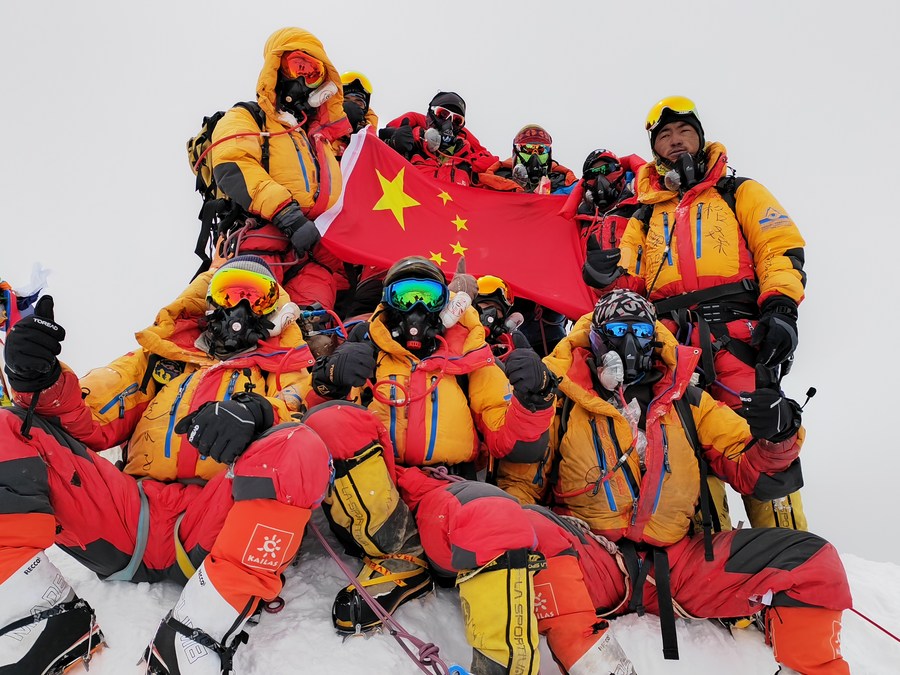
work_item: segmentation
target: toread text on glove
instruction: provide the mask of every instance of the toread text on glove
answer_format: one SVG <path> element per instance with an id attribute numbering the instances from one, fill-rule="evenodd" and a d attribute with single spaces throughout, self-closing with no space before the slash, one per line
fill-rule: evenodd
<path id="1" fill-rule="evenodd" d="M 369 342 L 347 342 L 342 343 L 332 354 L 318 358 L 313 369 L 312 382 L 313 387 L 321 396 L 329 398 L 345 398 L 352 388 L 364 385 L 367 380 L 374 375 L 376 364 L 375 352 Z"/>
<path id="2" fill-rule="evenodd" d="M 557 379 L 543 362 L 538 354 L 529 348 L 517 348 L 508 356 L 505 365 L 505 371 L 509 382 L 513 389 L 513 394 L 526 409 L 533 412 L 551 407 L 555 401 L 555 388 L 557 384 Z"/>
<path id="3" fill-rule="evenodd" d="M 17 322 L 9 332 L 4 347 L 5 371 L 11 387 L 18 392 L 27 393 L 39 392 L 54 384 L 61 375 L 61 366 L 57 357 L 61 352 L 61 343 L 65 338 L 65 329 L 54 321 L 54 303 L 51 296 L 43 296 L 38 300 L 33 314 Z"/>
<path id="4" fill-rule="evenodd" d="M 298 254 L 304 255 L 318 243 L 320 236 L 314 222 L 305 216 L 296 202 L 291 202 L 275 215 L 272 222 L 280 230 L 290 239 L 292 246 Z"/>
<path id="5" fill-rule="evenodd" d="M 175 433 L 186 434 L 186 440 L 198 450 L 201 456 L 210 457 L 220 463 L 231 464 L 242 454 L 259 433 L 271 427 L 274 422 L 274 414 L 271 403 L 263 396 L 250 392 L 240 392 L 227 401 L 213 401 L 205 403 L 197 410 L 182 418 L 175 427 Z"/>
<path id="6" fill-rule="evenodd" d="M 801 410 L 799 404 L 792 400 L 783 396 L 781 392 L 774 388 L 768 387 L 761 387 L 752 392 L 741 392 L 740 396 L 741 404 L 741 415 L 746 419 L 753 437 L 779 443 L 788 439 L 798 431 L 801 425 Z"/>
<path id="7" fill-rule="evenodd" d="M 610 285 L 626 271 L 618 266 L 621 258 L 621 250 L 617 248 L 603 248 L 597 237 L 592 235 L 588 237 L 585 262 L 582 271 L 583 279 L 587 285 L 597 288 L 604 288 Z"/>
<path id="8" fill-rule="evenodd" d="M 787 360 L 792 356 L 798 345 L 798 332 L 797 328 L 798 308 L 796 303 L 789 297 L 778 294 L 767 299 L 762 305 L 760 318 L 751 338 L 751 345 L 760 348 L 757 357 L 757 363 L 770 367 L 775 367 Z"/>

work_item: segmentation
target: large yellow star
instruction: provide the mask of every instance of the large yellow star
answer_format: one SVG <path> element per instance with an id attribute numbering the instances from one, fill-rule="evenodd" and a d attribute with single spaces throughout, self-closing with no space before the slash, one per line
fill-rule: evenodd
<path id="1" fill-rule="evenodd" d="M 445 191 L 440 192 L 437 196 L 442 199 L 444 207 L 446 205 L 447 201 L 453 201 L 453 200 L 450 194 Z"/>
<path id="2" fill-rule="evenodd" d="M 469 248 L 462 246 L 458 240 L 456 244 L 452 244 L 451 246 L 453 253 L 465 257 L 465 252 Z"/>
<path id="3" fill-rule="evenodd" d="M 429 258 L 440 266 L 446 261 L 440 252 L 435 253 L 431 250 Z"/>
<path id="4" fill-rule="evenodd" d="M 403 191 L 404 172 L 406 168 L 401 168 L 395 178 L 389 181 L 376 169 L 377 175 L 383 191 L 383 195 L 371 210 L 390 210 L 393 214 L 401 228 L 405 231 L 405 226 L 403 209 L 421 205 L 417 201 Z"/>
<path id="5" fill-rule="evenodd" d="M 455 219 L 451 221 L 456 227 L 457 231 L 464 230 L 468 229 L 466 225 L 467 221 L 466 219 L 463 219 L 457 214 Z"/>

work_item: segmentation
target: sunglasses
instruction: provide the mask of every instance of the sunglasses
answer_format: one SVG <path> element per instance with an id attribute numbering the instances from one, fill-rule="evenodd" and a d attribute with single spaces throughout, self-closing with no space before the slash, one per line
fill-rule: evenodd
<path id="1" fill-rule="evenodd" d="M 648 131 L 652 131 L 660 122 L 664 111 L 667 109 L 677 114 L 684 114 L 691 113 L 697 116 L 696 106 L 692 100 L 686 97 L 680 96 L 672 96 L 663 99 L 654 105 L 651 109 L 646 119 L 645 128 Z"/>
<path id="2" fill-rule="evenodd" d="M 302 77 L 306 85 L 310 88 L 318 88 L 326 78 L 326 70 L 323 62 L 301 51 L 293 51 L 282 56 L 280 69 L 282 74 L 289 79 L 294 80 Z"/>
<path id="3" fill-rule="evenodd" d="M 399 280 L 386 286 L 383 293 L 382 301 L 389 306 L 400 311 L 409 311 L 417 304 L 421 304 L 427 311 L 433 313 L 441 311 L 447 304 L 449 297 L 449 292 L 447 287 L 439 282 L 431 279 L 417 279 L 413 278 Z"/>
<path id="4" fill-rule="evenodd" d="M 465 117 L 462 115 L 441 106 L 432 106 L 431 111 L 436 119 L 442 121 L 449 119 L 455 127 L 462 128 L 465 123 Z"/>
<path id="5" fill-rule="evenodd" d="M 279 296 L 278 284 L 272 277 L 247 270 L 226 268 L 218 271 L 212 278 L 208 294 L 209 299 L 218 307 L 229 309 L 236 307 L 240 302 L 246 300 L 255 314 L 262 316 L 273 310 Z"/>
<path id="6" fill-rule="evenodd" d="M 603 164 L 597 167 L 589 168 L 584 174 L 584 179 L 589 180 L 594 179 L 598 176 L 607 176 L 620 170 L 622 165 L 613 162 Z"/>

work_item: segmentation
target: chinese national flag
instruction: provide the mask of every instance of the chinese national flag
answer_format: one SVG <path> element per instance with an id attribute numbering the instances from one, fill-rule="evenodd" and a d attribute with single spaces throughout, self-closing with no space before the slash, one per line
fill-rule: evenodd
<path id="1" fill-rule="evenodd" d="M 465 256 L 466 272 L 477 277 L 489 273 L 505 280 L 515 293 L 574 319 L 591 310 L 595 300 L 580 276 L 583 261 L 577 223 L 560 215 L 566 196 L 497 192 L 439 181 L 423 173 L 378 139 L 370 126 L 364 132 L 356 133 L 341 160 L 343 191 L 336 205 L 315 219 L 326 247 L 343 260 L 351 263 L 388 267 L 403 256 L 418 255 L 434 260 L 451 278 L 460 256 Z"/>

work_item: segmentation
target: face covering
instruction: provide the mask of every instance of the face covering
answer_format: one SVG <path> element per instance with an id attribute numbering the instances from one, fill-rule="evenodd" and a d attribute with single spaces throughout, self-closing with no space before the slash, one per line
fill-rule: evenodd
<path id="1" fill-rule="evenodd" d="M 424 356 L 436 351 L 436 337 L 440 332 L 440 317 L 438 312 L 429 312 L 421 307 L 417 306 L 403 313 L 393 309 L 386 310 L 388 314 L 386 322 L 393 338 L 411 352 L 419 356 Z"/>
<path id="2" fill-rule="evenodd" d="M 224 358 L 255 347 L 260 340 L 266 340 L 269 336 L 269 329 L 274 328 L 273 323 L 253 313 L 245 299 L 232 309 L 218 308 L 207 316 L 207 325 L 203 335 L 207 338 L 209 352 L 213 357 Z"/>

